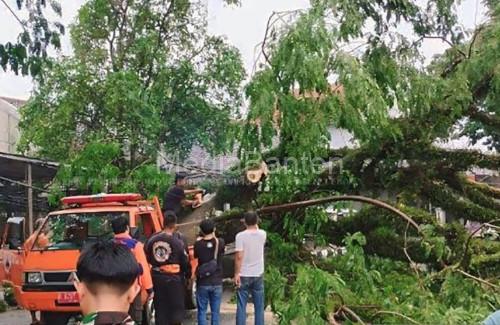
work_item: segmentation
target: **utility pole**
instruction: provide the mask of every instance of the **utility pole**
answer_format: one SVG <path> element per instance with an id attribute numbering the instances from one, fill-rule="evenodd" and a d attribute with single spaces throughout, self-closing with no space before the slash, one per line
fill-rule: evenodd
<path id="1" fill-rule="evenodd" d="M 27 168 L 27 175 L 28 195 L 28 224 L 29 234 L 33 233 L 33 198 L 32 177 L 32 167 L 30 163 L 28 163 Z"/>

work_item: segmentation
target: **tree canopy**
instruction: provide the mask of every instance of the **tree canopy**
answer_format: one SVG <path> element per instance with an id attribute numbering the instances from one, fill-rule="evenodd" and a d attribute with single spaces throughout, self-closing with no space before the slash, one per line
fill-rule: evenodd
<path id="1" fill-rule="evenodd" d="M 456 135 L 464 135 L 493 149 L 498 148 L 499 117 L 498 84 L 500 7 L 497 2 L 488 2 L 488 21 L 469 32 L 460 26 L 456 13 L 457 1 L 364 1 L 316 0 L 308 10 L 278 13 L 270 17 L 261 50 L 261 64 L 246 89 L 250 107 L 241 141 L 241 157 L 260 155 L 273 165 L 271 174 L 265 181 L 267 190 L 256 197 L 257 206 L 321 197 L 333 193 L 383 196 L 408 214 L 419 225 L 417 230 L 377 209 L 370 208 L 337 222 L 331 222 L 324 208 L 318 207 L 277 214 L 265 223 L 271 233 L 270 271 L 267 275 L 271 301 L 282 322 L 327 322 L 435 323 L 478 322 L 499 306 L 498 285 L 498 241 L 472 239 L 458 219 L 488 223 L 500 220 L 499 190 L 470 180 L 465 173 L 478 168 L 499 171 L 500 159 L 497 152 L 445 149 L 438 144 Z M 305 253 L 301 242 L 312 233 L 318 245 L 333 242 L 347 247 L 347 254 L 319 261 Z M 329 150 L 329 130 L 331 126 L 348 130 L 354 135 L 356 146 L 339 150 Z M 427 65 L 421 45 L 428 39 L 438 39 L 449 47 Z M 439 225 L 429 212 L 434 207 L 442 207 L 453 221 L 446 225 Z M 423 263 L 432 270 L 419 270 L 418 263 Z"/>
<path id="2" fill-rule="evenodd" d="M 242 139 L 242 152 L 250 153 L 273 148 L 275 137 L 279 137 L 279 148 L 270 153 L 286 157 L 328 157 L 337 153 L 328 151 L 329 128 L 333 126 L 348 129 L 354 136 L 359 146 L 344 156 L 343 172 L 348 172 L 358 178 L 359 187 L 350 191 L 375 191 L 388 190 L 418 205 L 424 202 L 446 207 L 465 219 L 487 221 L 497 217 L 498 204 L 473 185 L 464 180 L 463 173 L 477 167 L 498 170 L 499 160 L 497 155 L 465 150 L 451 151 L 438 147 L 437 143 L 451 138 L 454 133 L 469 134 L 473 139 L 494 148 L 498 146 L 497 133 L 498 105 L 496 91 L 498 56 L 498 9 L 493 6 L 489 9 L 490 20 L 467 35 L 458 28 L 453 2 L 431 1 L 423 7 L 406 0 L 400 3 L 370 2 L 314 1 L 311 10 L 295 14 L 292 23 L 279 25 L 280 19 L 270 19 L 265 40 L 262 45 L 263 65 L 247 86 L 250 108 Z M 426 67 L 423 62 L 421 44 L 427 38 L 437 38 L 449 45 L 448 50 Z M 398 32 L 403 22 L 412 26 L 414 32 L 405 35 Z M 352 50 L 353 41 L 358 51 Z"/>
<path id="3" fill-rule="evenodd" d="M 36 82 L 34 94 L 22 111 L 20 150 L 25 152 L 34 147 L 39 156 L 63 162 L 77 161 L 86 156 L 91 159 L 84 151 L 108 152 L 110 165 L 118 169 L 116 179 L 126 178 L 129 172 L 156 162 L 160 152 L 184 157 L 196 143 L 211 153 L 222 153 L 230 148 L 235 130 L 232 120 L 238 117 L 241 103 L 241 84 L 245 75 L 239 52 L 222 38 L 208 35 L 203 1 L 121 1 L 93 0 L 84 4 L 79 11 L 77 19 L 70 29 L 73 55 L 51 60 L 51 65 L 41 72 L 42 82 Z M 98 177 L 100 185 L 105 178 Z M 66 178 L 68 184 L 74 180 Z"/>

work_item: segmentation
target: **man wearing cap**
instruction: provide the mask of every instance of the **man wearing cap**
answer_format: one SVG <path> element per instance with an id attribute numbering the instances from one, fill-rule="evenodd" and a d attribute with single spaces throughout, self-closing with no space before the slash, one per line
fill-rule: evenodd
<path id="1" fill-rule="evenodd" d="M 194 245 L 194 257 L 198 259 L 198 265 L 196 273 L 197 280 L 196 285 L 197 316 L 199 325 L 206 325 L 207 321 L 206 317 L 208 306 L 210 304 L 211 314 L 211 324 L 216 325 L 220 322 L 219 317 L 223 288 L 222 284 L 223 280 L 223 269 L 222 260 L 225 244 L 224 239 L 216 237 L 214 224 L 212 220 L 206 219 L 201 222 L 200 226 L 201 236 Z"/>
<path id="2" fill-rule="evenodd" d="M 202 190 L 198 189 L 189 190 L 185 190 L 187 174 L 181 172 L 175 174 L 175 185 L 169 189 L 165 196 L 164 201 L 163 211 L 173 211 L 177 216 L 181 211 L 183 206 L 191 206 L 196 207 L 200 205 L 202 200 Z M 186 196 L 194 193 L 194 200 L 187 199 Z"/>

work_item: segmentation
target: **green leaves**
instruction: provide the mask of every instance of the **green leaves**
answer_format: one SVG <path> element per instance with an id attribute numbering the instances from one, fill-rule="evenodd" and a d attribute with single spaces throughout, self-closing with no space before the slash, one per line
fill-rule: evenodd
<path id="1" fill-rule="evenodd" d="M 404 323 L 413 320 L 419 323 L 478 323 L 498 305 L 495 292 L 455 272 L 452 265 L 466 267 L 475 276 L 493 279 L 498 270 L 498 248 L 472 249 L 478 255 L 462 260 L 466 232 L 462 224 L 438 225 L 434 214 L 413 207 L 439 206 L 454 218 L 483 221 L 496 219 L 494 196 L 487 188 L 472 189 L 461 173 L 487 161 L 492 169 L 498 155 L 485 156 L 471 151 L 448 151 L 437 149 L 435 145 L 450 137 L 465 124 L 463 134 L 472 135 L 474 141 L 484 141 L 492 147 L 498 147 L 499 99 L 500 80 L 498 71 L 500 23 L 498 11 L 491 10 L 488 23 L 478 29 L 470 40 L 458 25 L 455 9 L 457 1 L 448 0 L 412 1 L 366 1 L 314 0 L 311 9 L 300 13 L 280 16 L 282 24 L 271 19 L 263 49 L 263 63 L 245 90 L 250 104 L 241 140 L 241 157 L 259 155 L 263 150 L 271 149 L 264 157 L 278 156 L 278 162 L 265 181 L 265 190 L 256 200 L 258 206 L 314 197 L 318 188 L 326 191 L 357 190 L 373 196 L 386 195 L 421 225 L 418 232 L 388 214 L 370 209 L 332 223 L 323 208 L 299 210 L 274 216 L 268 227 L 279 234 L 269 236 L 273 239 L 269 254 L 271 278 L 267 283 L 272 293 L 272 306 L 283 323 L 329 322 L 350 323 L 355 318 L 340 307 L 345 304 L 367 323 Z M 323 163 L 324 172 L 320 179 L 335 178 L 334 182 L 323 187 L 317 187 L 318 171 L 300 167 L 300 163 L 283 166 L 287 158 L 309 161 L 313 157 L 328 157 L 328 127 L 344 128 L 352 133 L 359 148 L 348 151 L 332 174 Z M 348 253 L 324 261 L 312 256 L 300 245 L 306 234 L 314 234 L 317 244 L 333 243 L 346 246 Z M 426 37 L 442 39 L 450 48 L 427 67 L 424 63 L 421 46 Z M 397 32 L 403 25 L 416 33 L 408 39 Z M 336 286 L 323 272 L 341 278 L 343 285 Z M 483 245 L 485 241 L 478 239 L 470 245 Z"/>
<path id="2" fill-rule="evenodd" d="M 338 67 L 339 77 L 339 83 L 343 85 L 344 91 L 343 97 L 341 100 L 341 107 L 337 112 L 338 126 L 352 131 L 360 141 L 366 142 L 379 138 L 381 134 L 390 135 L 392 131 L 388 119 L 388 109 L 392 104 L 384 100 L 383 94 L 378 85 L 366 72 L 356 59 L 348 56 L 339 54 L 334 64 Z"/>
<path id="3" fill-rule="evenodd" d="M 120 174 L 120 170 L 114 163 L 120 156 L 121 151 L 120 146 L 116 143 L 112 143 L 92 142 L 85 146 L 81 153 L 73 157 L 65 164 L 61 168 L 58 172 L 57 179 L 61 186 L 77 186 L 80 191 L 88 193 L 105 193 L 107 192 L 111 182 L 118 180 Z"/>
<path id="4" fill-rule="evenodd" d="M 382 98 L 376 84 L 364 73 L 361 65 L 357 65 L 355 59 L 342 53 L 331 53 L 334 49 L 334 39 L 339 37 L 335 29 L 328 27 L 321 10 L 311 10 L 298 18 L 297 22 L 282 33 L 282 38 L 269 46 L 269 66 L 256 74 L 247 88 L 247 95 L 250 100 L 250 107 L 242 141 L 242 152 L 250 152 L 271 146 L 276 135 L 280 135 L 280 145 L 286 154 L 295 157 L 315 157 L 323 155 L 328 147 L 330 138 L 328 128 L 334 125 L 344 127 L 365 138 L 370 134 L 368 128 L 372 125 L 384 123 L 387 105 Z M 330 81 L 334 75 L 341 87 L 336 86 Z M 380 98 L 375 104 L 370 100 Z M 365 98 L 358 98 L 362 94 Z"/>
<path id="5" fill-rule="evenodd" d="M 335 298 L 334 294 L 345 285 L 344 281 L 336 274 L 329 273 L 314 267 L 299 265 L 297 269 L 296 277 L 292 284 L 285 290 L 287 279 L 282 275 L 278 269 L 271 267 L 266 270 L 266 286 L 267 296 L 281 324 L 287 324 L 294 323 L 303 324 L 307 323 L 318 324 L 323 324 L 328 314 L 332 312 L 332 306 L 329 300 Z"/>
<path id="6" fill-rule="evenodd" d="M 47 14 L 46 9 L 47 5 L 45 0 L 40 0 L 30 1 L 25 4 L 21 0 L 17 0 L 17 5 L 19 10 L 27 11 L 28 20 L 17 21 L 22 25 L 23 30 L 19 35 L 16 43 L 8 42 L 4 44 L 0 44 L 0 65 L 5 72 L 8 68 L 16 74 L 29 75 L 32 77 L 38 77 L 41 70 L 41 65 L 47 60 L 48 54 L 47 49 L 50 45 L 57 50 L 61 47 L 60 36 L 64 34 L 64 26 L 58 22 L 51 22 L 45 17 Z M 50 6 L 53 12 L 60 17 L 62 14 L 60 3 L 56 0 L 50 0 Z"/>
<path id="7" fill-rule="evenodd" d="M 177 158 L 184 158 L 196 144 L 213 154 L 228 152 L 236 140 L 237 126 L 231 120 L 238 116 L 241 103 L 241 84 L 245 75 L 239 51 L 220 37 L 208 36 L 200 1 L 124 1 L 120 2 L 93 0 L 85 3 L 79 11 L 76 22 L 71 26 L 71 39 L 75 54 L 54 61 L 51 66 L 32 65 L 40 73 L 33 97 L 22 112 L 20 148 L 23 152 L 36 145 L 39 156 L 84 168 L 88 151 L 97 143 L 116 145 L 120 149 L 101 163 L 111 168 L 105 172 L 90 167 L 88 177 L 79 176 L 76 167 L 68 169 L 67 174 L 73 174 L 85 180 L 84 187 L 90 191 L 103 189 L 103 180 L 124 182 L 123 189 L 134 189 L 145 193 L 150 190 L 157 193 L 163 190 L 166 175 L 152 169 L 161 151 Z M 153 184 L 146 183 L 145 175 L 151 175 Z M 57 45 L 59 38 L 55 36 L 50 39 Z M 60 31 L 64 31 L 63 25 L 56 25 Z M 115 183 L 110 189 L 120 190 Z M 72 186 L 69 182 L 63 181 L 64 186 Z M 96 178 L 95 183 L 91 178 L 92 172 Z M 118 176 L 113 168 L 119 169 Z"/>

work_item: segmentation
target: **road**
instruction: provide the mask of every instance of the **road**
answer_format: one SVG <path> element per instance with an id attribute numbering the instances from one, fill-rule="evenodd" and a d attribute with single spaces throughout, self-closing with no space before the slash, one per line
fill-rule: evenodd
<path id="1" fill-rule="evenodd" d="M 12 310 L 4 313 L 0 314 L 0 325 L 29 325 L 31 320 L 29 312 L 22 310 Z M 231 325 L 235 324 L 235 316 L 234 311 L 227 311 L 221 310 L 221 325 Z M 188 319 L 183 323 L 186 325 L 193 325 L 197 324 L 195 320 L 196 316 L 195 312 L 189 312 Z M 271 324 L 275 323 L 270 313 L 266 313 L 266 324 Z M 250 315 L 248 319 L 247 324 L 253 324 L 253 316 Z"/>
<path id="2" fill-rule="evenodd" d="M 221 306 L 221 325 L 231 325 L 235 324 L 236 306 L 234 302 L 234 291 L 226 287 L 223 294 L 223 300 Z M 11 310 L 0 314 L 0 325 L 29 325 L 31 321 L 30 313 L 24 310 L 16 309 L 18 310 Z M 183 324 L 188 325 L 196 325 L 196 310 L 187 312 L 187 318 Z M 273 317 L 272 313 L 267 309 L 265 316 L 266 324 L 270 325 L 277 324 Z M 247 320 L 247 324 L 253 324 L 253 305 L 249 303 L 247 310 L 248 319 Z"/>

